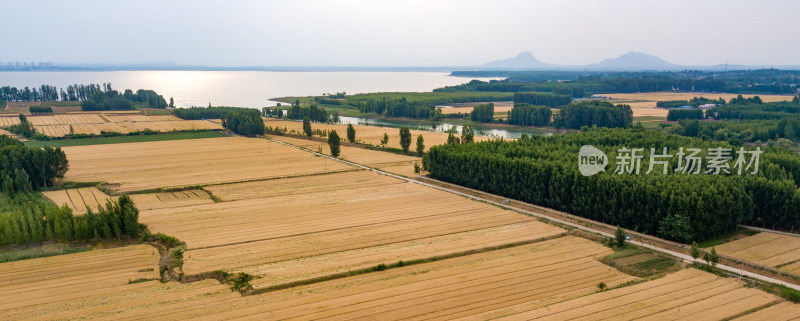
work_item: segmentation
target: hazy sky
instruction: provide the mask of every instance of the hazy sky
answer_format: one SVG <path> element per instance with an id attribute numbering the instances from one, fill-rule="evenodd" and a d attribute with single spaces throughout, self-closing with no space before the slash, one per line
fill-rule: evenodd
<path id="1" fill-rule="evenodd" d="M 446 1 L 382 1 L 374 0 L 332 1 L 296 0 L 288 1 L 184 1 L 150 0 L 58 1 L 0 0 L 0 61 L 44 61 L 67 63 L 113 62 L 118 63 L 169 61 L 185 64 L 229 66 L 416 66 L 475 65 L 529 51 L 544 62 L 562 64 L 587 64 L 632 51 L 650 53 L 673 63 L 688 65 L 721 63 L 773 65 L 800 64 L 800 1 L 679 0 L 639 1 L 598 0 L 576 1 L 474 1 L 470 0 Z"/>

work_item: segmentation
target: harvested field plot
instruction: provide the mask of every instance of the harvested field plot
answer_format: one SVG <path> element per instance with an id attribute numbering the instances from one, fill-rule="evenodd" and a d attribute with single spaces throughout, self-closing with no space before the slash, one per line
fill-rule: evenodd
<path id="1" fill-rule="evenodd" d="M 202 120 L 182 120 L 171 115 L 149 116 L 138 114 L 112 114 L 90 113 L 76 113 L 72 114 L 63 114 L 39 116 L 28 116 L 29 121 L 33 124 L 37 131 L 52 137 L 61 137 L 71 133 L 80 134 L 99 135 L 102 131 L 126 133 L 148 129 L 163 132 L 175 130 L 200 130 L 221 129 L 222 127 L 218 124 Z M 19 123 L 18 117 L 0 117 L 0 126 L 7 126 Z"/>
<path id="2" fill-rule="evenodd" d="M 360 142 L 379 146 L 384 134 L 388 134 L 389 139 L 387 147 L 400 148 L 399 128 L 353 125 L 356 130 L 356 140 Z M 426 149 L 427 150 L 432 146 L 443 144 L 447 142 L 448 134 L 428 131 L 415 130 L 411 130 L 412 138 L 412 143 L 411 150 L 414 150 L 417 136 L 421 134 L 424 138 Z M 293 130 L 298 134 L 303 134 L 302 122 L 270 119 L 265 119 L 265 125 L 275 127 L 285 128 L 290 131 Z M 312 123 L 312 129 L 329 130 L 336 130 L 340 137 L 346 141 L 346 131 L 347 125 L 337 124 L 326 124 Z M 475 141 L 481 141 L 489 139 L 489 137 L 475 135 Z"/>
<path id="3" fill-rule="evenodd" d="M 465 115 L 471 113 L 474 107 L 451 107 L 449 108 L 438 108 L 443 112 L 441 113 L 446 115 L 450 114 L 455 114 L 460 113 Z M 507 112 L 508 112 L 513 108 L 513 104 L 500 106 L 496 103 L 494 109 L 495 114 L 500 113 L 507 116 Z"/>
<path id="4" fill-rule="evenodd" d="M 738 96 L 738 94 L 720 93 L 688 92 L 647 92 L 645 93 L 623 93 L 601 94 L 599 95 L 617 99 L 621 99 L 639 101 L 658 101 L 681 100 L 689 100 L 695 97 L 705 97 L 711 99 L 723 98 L 727 101 Z M 758 95 L 764 102 L 789 101 L 793 100 L 793 96 L 788 95 Z M 750 95 L 744 94 L 743 97 L 748 98 L 756 95 Z"/>
<path id="5" fill-rule="evenodd" d="M 103 131 L 112 132 L 118 132 L 124 134 L 132 132 L 148 130 L 163 132 L 178 130 L 202 130 L 221 129 L 220 125 L 200 120 L 177 120 L 175 121 L 159 121 L 137 122 L 102 123 L 94 124 L 53 125 L 41 125 L 35 126 L 36 130 L 49 136 L 56 137 L 64 136 L 70 133 L 70 128 L 76 134 L 100 135 Z M 141 116 L 144 117 L 162 117 L 160 116 Z"/>
<path id="6" fill-rule="evenodd" d="M 718 320 L 734 316 L 779 300 L 777 297 L 756 289 L 744 288 L 741 282 L 732 278 L 723 278 L 695 269 L 686 269 L 653 281 L 595 294 L 524 312 L 527 308 L 516 307 L 499 311 L 494 311 L 476 318 L 490 318 L 502 316 L 510 320 L 528 319 L 547 320 L 565 320 L 570 319 L 595 320 L 616 319 L 621 320 L 644 319 L 659 320 L 668 319 Z"/>
<path id="7" fill-rule="evenodd" d="M 363 148 L 342 146 L 339 158 L 370 167 L 376 168 L 384 171 L 408 177 L 414 177 L 418 175 L 414 171 L 414 164 L 418 162 L 421 166 L 421 158 L 415 156 L 411 156 L 414 152 L 407 155 L 365 149 Z M 324 154 L 330 155 L 330 150 L 327 144 L 308 140 L 281 136 L 275 136 L 273 139 L 309 149 L 316 152 L 320 148 Z"/>
<path id="8" fill-rule="evenodd" d="M 389 172 L 409 177 L 416 176 L 413 169 L 414 163 L 421 163 L 421 158 L 410 155 L 415 153 L 410 151 L 408 155 L 364 149 L 365 148 L 341 146 L 339 158 L 363 165 L 380 169 Z M 321 149 L 324 154 L 330 155 L 330 151 L 329 147 L 326 143 L 282 136 L 275 136 L 273 139 L 305 148 L 314 151 Z"/>
<path id="9" fill-rule="evenodd" d="M 613 104 L 627 104 L 631 106 L 634 117 L 645 116 L 655 116 L 666 117 L 668 112 L 668 108 L 657 108 L 655 104 L 659 101 L 682 100 L 689 100 L 695 97 L 705 97 L 711 99 L 724 98 L 726 101 L 738 96 L 737 94 L 713 93 L 673 92 L 651 92 L 649 93 L 624 93 L 602 94 L 600 96 L 610 97 L 614 99 Z M 759 95 L 764 102 L 787 101 L 791 101 L 794 96 L 782 95 Z M 751 97 L 755 95 L 743 95 L 743 97 Z"/>
<path id="10" fill-rule="evenodd" d="M 173 235 L 188 243 L 184 271 L 191 274 L 220 269 L 249 272 L 264 277 L 256 283 L 268 285 L 386 263 L 395 263 L 400 260 L 416 259 L 550 237 L 562 233 L 562 229 L 541 223 L 528 217 L 445 193 L 370 172 L 360 171 L 206 187 L 210 192 L 226 202 L 173 209 L 142 211 L 140 219 L 154 231 Z"/>
<path id="11" fill-rule="evenodd" d="M 748 321 L 772 321 L 797 320 L 800 316 L 800 304 L 788 302 L 783 302 L 741 317 L 733 320 Z"/>
<path id="12" fill-rule="evenodd" d="M 761 265 L 774 267 L 779 266 L 781 270 L 797 274 L 800 273 L 800 264 L 796 264 L 800 259 L 800 237 L 796 237 L 766 232 L 762 232 L 755 235 L 739 239 L 716 247 L 720 254 L 747 260 Z"/>
<path id="13" fill-rule="evenodd" d="M 134 194 L 130 196 L 139 210 L 145 210 L 178 207 L 214 203 L 209 194 L 203 190 L 193 189 L 194 190 L 189 190 L 173 192 L 141 194 Z"/>
<path id="14" fill-rule="evenodd" d="M 59 206 L 66 205 L 76 214 L 82 214 L 87 212 L 87 207 L 94 211 L 98 209 L 99 206 L 105 206 L 108 200 L 115 200 L 117 197 L 111 197 L 94 187 L 88 187 L 90 188 L 66 189 L 68 190 L 48 191 L 42 192 L 43 195 Z"/>
<path id="15" fill-rule="evenodd" d="M 634 279 L 598 262 L 594 259 L 609 253 L 607 248 L 581 238 L 563 237 L 558 239 L 490 252 L 400 268 L 258 295 L 243 297 L 223 293 L 209 283 L 176 285 L 172 287 L 179 299 L 164 298 L 164 294 L 146 288 L 125 298 L 118 294 L 108 299 L 108 307 L 99 307 L 92 299 L 85 303 L 93 316 L 120 319 L 171 319 L 197 317 L 216 319 L 244 318 L 257 319 L 321 319 L 325 318 L 342 319 L 362 318 L 388 320 L 407 318 L 450 319 L 521 304 L 544 305 L 579 297 L 596 291 L 596 284 L 603 281 L 611 286 Z M 52 311 L 51 318 L 62 318 L 75 314 L 47 307 L 45 311 Z M 141 300 L 150 291 L 155 296 L 153 306 L 147 307 L 148 301 Z M 75 306 L 84 303 L 72 300 L 66 306 Z M 131 300 L 127 308 L 121 308 L 126 300 Z M 196 301 L 187 295 L 192 291 L 192 286 Z"/>
<path id="16" fill-rule="evenodd" d="M 47 305 L 61 306 L 63 302 L 73 300 L 82 300 L 87 297 L 103 296 L 136 286 L 128 284 L 130 280 L 159 277 L 157 264 L 159 256 L 156 249 L 145 244 L 112 249 L 91 251 L 73 254 L 11 262 L 0 264 L 0 272 L 3 276 L 0 282 L 0 314 L 5 319 L 16 319 L 15 315 L 22 313 L 30 317 L 36 316 L 40 311 L 40 306 Z"/>
<path id="17" fill-rule="evenodd" d="M 522 303 L 553 303 L 587 294 L 596 290 L 595 284 L 602 282 L 613 285 L 633 279 L 597 262 L 594 258 L 608 253 L 608 249 L 585 240 L 571 237 L 564 238 L 465 257 L 457 258 L 317 284 L 267 294 L 248 297 L 236 302 L 205 307 L 205 311 L 188 312 L 206 314 L 213 311 L 212 318 L 228 318 L 241 317 L 254 318 L 341 319 L 359 318 L 389 320 L 405 318 L 451 319 Z"/>
<path id="18" fill-rule="evenodd" d="M 310 155 L 306 152 L 262 139 L 234 137 L 188 140 L 67 147 L 63 148 L 70 162 L 70 168 L 64 180 L 73 181 L 104 181 L 115 185 L 119 191 L 145 190 L 162 187 L 172 187 L 231 182 L 301 175 L 354 169 L 346 165 Z"/>

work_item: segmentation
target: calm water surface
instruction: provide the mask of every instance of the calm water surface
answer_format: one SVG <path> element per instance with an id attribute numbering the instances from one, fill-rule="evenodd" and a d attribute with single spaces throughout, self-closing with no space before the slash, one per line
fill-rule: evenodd
<path id="1" fill-rule="evenodd" d="M 0 86 L 35 87 L 45 84 L 64 88 L 70 84 L 100 84 L 110 82 L 113 88 L 121 91 L 125 89 L 152 89 L 161 94 L 168 100 L 173 97 L 177 106 L 206 106 L 210 103 L 216 106 L 235 106 L 256 108 L 276 105 L 269 99 L 287 96 L 306 96 L 345 91 L 349 94 L 394 91 L 430 91 L 435 88 L 469 82 L 471 78 L 452 77 L 440 72 L 273 72 L 251 71 L 110 71 L 108 72 L 0 72 Z M 497 78 L 474 78 L 484 80 Z"/>

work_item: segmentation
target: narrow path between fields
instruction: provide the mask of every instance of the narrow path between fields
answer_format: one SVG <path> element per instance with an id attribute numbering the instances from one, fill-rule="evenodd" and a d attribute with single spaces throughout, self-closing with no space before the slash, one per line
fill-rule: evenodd
<path id="1" fill-rule="evenodd" d="M 298 146 L 271 138 L 266 139 L 287 146 L 296 148 L 323 157 L 346 164 L 405 181 L 407 183 L 412 183 L 447 192 L 473 200 L 488 203 L 499 207 L 546 220 L 555 222 L 585 231 L 609 237 L 614 237 L 613 233 L 609 233 L 566 221 L 546 215 L 537 213 L 480 197 L 468 194 L 444 187 L 431 184 L 384 171 L 349 161 L 337 158 L 314 151 Z M 716 267 L 722 270 L 760 281 L 782 285 L 796 290 L 800 290 L 800 286 L 780 280 L 734 267 L 718 264 Z M 703 263 L 702 259 L 695 259 L 688 255 L 638 241 L 632 240 L 628 240 L 632 244 L 670 255 L 689 263 Z"/>

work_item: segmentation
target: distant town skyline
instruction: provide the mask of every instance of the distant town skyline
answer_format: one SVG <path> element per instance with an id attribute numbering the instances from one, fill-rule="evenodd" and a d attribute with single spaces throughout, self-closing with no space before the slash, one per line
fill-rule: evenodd
<path id="1" fill-rule="evenodd" d="M 679 65 L 715 65 L 724 63 L 763 66 L 800 64 L 800 45 L 794 38 L 800 31 L 800 1 L 633 1 L 611 0 L 572 1 L 350 1 L 212 1 L 200 3 L 192 1 L 85 1 L 77 2 L 0 0 L 0 25 L 2 29 L 0 63 L 109 64 L 175 63 L 183 65 L 236 66 L 475 66 L 528 51 L 543 62 L 565 65 L 586 65 L 634 51 L 650 54 Z"/>

